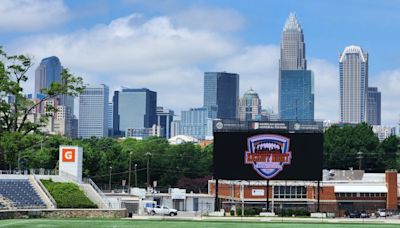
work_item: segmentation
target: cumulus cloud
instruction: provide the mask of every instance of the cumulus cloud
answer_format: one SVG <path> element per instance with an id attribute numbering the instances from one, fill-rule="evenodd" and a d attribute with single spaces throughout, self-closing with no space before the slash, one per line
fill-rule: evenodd
<path id="1" fill-rule="evenodd" d="M 66 34 L 50 34 L 26 37 L 15 41 L 11 46 L 16 53 L 26 53 L 36 57 L 36 62 L 45 57 L 54 55 L 59 57 L 63 65 L 84 76 L 86 82 L 107 83 L 112 89 L 122 85 L 133 88 L 146 87 L 158 91 L 160 96 L 160 104 L 173 108 L 178 106 L 185 107 L 201 106 L 201 102 L 192 102 L 201 100 L 202 96 L 201 88 L 203 80 L 199 64 L 210 65 L 222 58 L 235 52 L 237 48 L 235 42 L 212 31 L 192 29 L 173 24 L 169 17 L 156 17 L 148 19 L 144 18 L 139 14 L 134 14 L 116 19 L 105 25 L 98 25 L 88 30 L 82 30 Z M 167 100 L 166 97 L 174 97 L 175 99 Z M 193 99 L 190 103 L 189 98 Z"/>
<path id="2" fill-rule="evenodd" d="M 13 32 L 17 31 L 18 32 L 33 31 L 53 26 L 61 23 L 67 19 L 68 15 L 68 8 L 64 4 L 62 0 L 2 0 L 0 6 L 0 30 L 4 32 Z"/>
<path id="3" fill-rule="evenodd" d="M 241 14 L 236 11 L 231 9 L 209 8 L 203 8 L 195 7 L 197 8 L 192 8 L 179 12 L 173 16 L 172 14 L 172 19 L 177 25 L 192 28 L 215 31 L 224 32 L 232 32 L 237 31 L 241 29 L 245 23 L 245 18 Z"/>
<path id="4" fill-rule="evenodd" d="M 260 45 L 258 46 L 253 46 L 245 47 L 233 55 L 226 58 L 217 63 L 214 69 L 216 71 L 226 71 L 240 74 L 240 95 L 242 96 L 244 92 L 251 88 L 253 88 L 259 95 L 262 100 L 262 104 L 264 108 L 273 108 L 275 112 L 277 112 L 278 90 L 278 81 L 279 73 L 278 75 L 279 57 L 279 46 L 275 45 Z"/>
<path id="5" fill-rule="evenodd" d="M 387 125 L 395 125 L 400 119 L 400 104 L 399 99 L 400 91 L 399 93 L 400 83 L 400 69 L 397 69 L 389 71 L 385 71 L 379 74 L 375 77 L 371 77 L 369 82 L 369 86 L 374 87 L 372 86 L 377 86 L 379 91 L 381 92 L 382 124 Z"/>
<path id="6" fill-rule="evenodd" d="M 331 63 L 325 60 L 312 58 L 308 63 L 308 69 L 312 70 L 314 74 L 314 81 L 315 89 L 314 87 L 315 97 L 315 119 L 322 120 L 330 120 L 334 122 L 338 122 L 340 120 L 339 116 L 340 112 L 339 105 L 339 85 L 338 66 Z"/>

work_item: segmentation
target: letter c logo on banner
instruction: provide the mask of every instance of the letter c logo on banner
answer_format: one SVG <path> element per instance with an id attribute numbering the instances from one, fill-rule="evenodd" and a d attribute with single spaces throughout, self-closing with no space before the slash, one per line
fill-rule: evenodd
<path id="1" fill-rule="evenodd" d="M 65 162 L 75 162 L 75 149 L 67 148 L 69 149 L 62 149 L 62 161 Z"/>

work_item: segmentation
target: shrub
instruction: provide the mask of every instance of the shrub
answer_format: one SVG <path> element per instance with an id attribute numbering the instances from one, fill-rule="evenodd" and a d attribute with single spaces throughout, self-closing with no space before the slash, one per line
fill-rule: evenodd
<path id="1" fill-rule="evenodd" d="M 290 217 L 294 215 L 295 216 L 310 216 L 310 212 L 304 209 L 283 209 L 277 214 L 280 216 L 286 217 Z"/>
<path id="2" fill-rule="evenodd" d="M 56 202 L 58 208 L 97 208 L 97 205 L 90 201 L 81 189 L 76 184 L 68 182 L 69 183 L 59 182 L 54 182 L 50 179 L 51 180 L 41 180 L 44 186 L 45 186 Z"/>
<path id="3" fill-rule="evenodd" d="M 246 208 L 245 206 L 244 211 L 244 215 L 247 216 L 254 216 L 259 215 L 259 214 L 262 210 L 259 208 Z M 242 215 L 242 209 L 243 208 L 239 207 L 237 209 L 237 215 L 240 216 Z"/>

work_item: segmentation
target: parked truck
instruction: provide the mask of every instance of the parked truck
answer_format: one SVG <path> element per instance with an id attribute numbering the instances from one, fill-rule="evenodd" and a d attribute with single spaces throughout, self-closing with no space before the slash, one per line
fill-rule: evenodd
<path id="1" fill-rule="evenodd" d="M 177 214 L 177 210 L 175 209 L 171 209 L 166 206 L 162 205 L 156 205 L 156 206 L 152 208 L 150 207 L 146 208 L 148 214 L 153 215 L 163 215 L 176 216 Z"/>

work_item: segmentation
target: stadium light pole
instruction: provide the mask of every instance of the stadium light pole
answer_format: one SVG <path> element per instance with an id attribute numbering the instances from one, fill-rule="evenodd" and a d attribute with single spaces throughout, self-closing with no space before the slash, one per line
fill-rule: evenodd
<path id="1" fill-rule="evenodd" d="M 132 150 L 129 154 L 129 163 L 128 178 L 128 192 L 130 195 L 130 191 L 131 175 L 131 171 L 132 155 Z"/>
<path id="2" fill-rule="evenodd" d="M 112 171 L 112 166 L 110 166 L 109 169 L 110 173 L 109 171 L 109 190 L 111 193 L 111 185 Z"/>
<path id="3" fill-rule="evenodd" d="M 149 152 L 146 152 L 145 154 L 147 157 L 147 187 L 151 186 L 150 185 L 150 175 L 149 166 L 150 156 L 153 155 Z"/>

